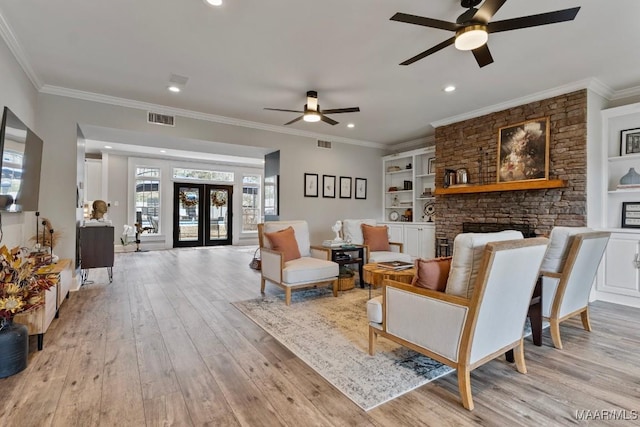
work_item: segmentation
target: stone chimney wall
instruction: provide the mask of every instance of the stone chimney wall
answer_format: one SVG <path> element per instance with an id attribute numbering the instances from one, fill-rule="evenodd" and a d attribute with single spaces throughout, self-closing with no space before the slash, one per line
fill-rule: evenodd
<path id="1" fill-rule="evenodd" d="M 454 237 L 462 231 L 462 222 L 480 222 L 506 224 L 528 224 L 539 235 L 547 235 L 554 226 L 586 226 L 587 102 L 587 90 L 580 90 L 575 92 L 452 124 L 439 127 L 435 130 L 436 164 L 436 187 L 442 187 L 445 169 L 467 168 L 471 184 L 485 184 L 496 183 L 498 136 L 500 128 L 539 118 L 550 117 L 549 168 L 549 179 L 562 179 L 568 181 L 567 188 L 541 190 L 528 190 L 436 196 L 436 235 L 452 242 Z M 480 157 L 485 171 L 484 182 L 479 181 Z"/>

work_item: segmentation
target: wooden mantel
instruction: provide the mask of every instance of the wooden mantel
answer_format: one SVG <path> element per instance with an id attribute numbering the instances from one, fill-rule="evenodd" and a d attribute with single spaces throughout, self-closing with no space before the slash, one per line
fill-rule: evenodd
<path id="1" fill-rule="evenodd" d="M 497 192 L 508 191 L 530 190 L 543 189 L 563 188 L 567 186 L 567 180 L 554 179 L 552 180 L 535 180 L 527 181 L 507 182 L 482 185 L 457 186 L 446 188 L 436 188 L 433 193 L 436 195 L 468 194 L 475 193 Z"/>

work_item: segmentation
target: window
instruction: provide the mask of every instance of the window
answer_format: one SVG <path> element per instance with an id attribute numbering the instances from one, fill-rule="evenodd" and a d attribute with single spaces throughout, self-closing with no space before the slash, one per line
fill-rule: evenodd
<path id="1" fill-rule="evenodd" d="M 257 225 L 260 221 L 260 176 L 252 175 L 245 175 L 243 179 L 242 210 L 242 215 L 243 219 L 242 224 L 242 231 L 257 231 Z"/>
<path id="2" fill-rule="evenodd" d="M 225 172 L 217 171 L 201 170 L 191 169 L 177 168 L 173 168 L 173 178 L 196 180 L 210 181 L 229 182 L 233 183 L 235 178 L 233 172 Z"/>
<path id="3" fill-rule="evenodd" d="M 135 182 L 135 202 L 136 216 L 135 221 L 145 228 L 147 233 L 155 234 L 159 234 L 160 214 L 160 168 L 154 168 L 136 167 Z"/>

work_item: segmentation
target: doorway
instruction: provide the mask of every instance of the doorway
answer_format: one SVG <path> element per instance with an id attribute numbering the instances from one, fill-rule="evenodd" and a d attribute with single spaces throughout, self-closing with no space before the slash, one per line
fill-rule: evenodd
<path id="1" fill-rule="evenodd" d="M 184 183 L 174 183 L 173 231 L 173 247 L 188 247 L 222 245 L 232 245 L 232 202 L 233 186 Z"/>

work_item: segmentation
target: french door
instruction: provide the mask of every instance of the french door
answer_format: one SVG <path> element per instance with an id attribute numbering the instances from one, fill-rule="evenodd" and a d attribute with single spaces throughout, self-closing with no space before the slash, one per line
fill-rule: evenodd
<path id="1" fill-rule="evenodd" d="M 187 247 L 221 245 L 232 245 L 232 202 L 233 186 L 184 183 L 175 183 L 174 187 L 173 238 L 173 247 Z"/>

